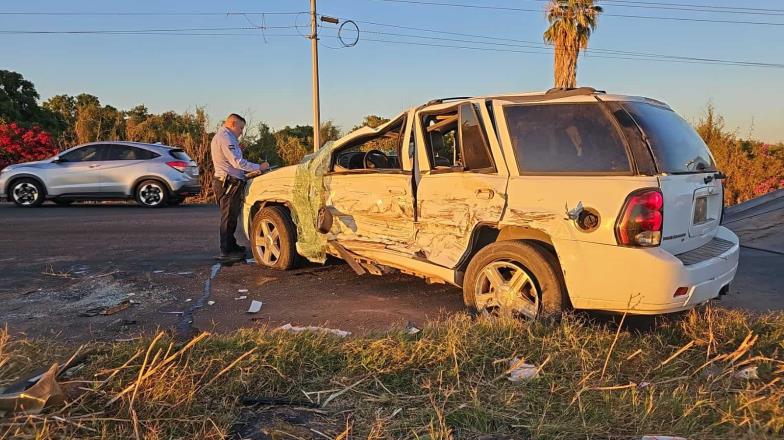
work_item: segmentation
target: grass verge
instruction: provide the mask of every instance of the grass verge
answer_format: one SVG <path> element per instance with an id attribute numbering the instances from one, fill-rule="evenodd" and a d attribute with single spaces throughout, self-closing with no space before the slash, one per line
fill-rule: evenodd
<path id="1" fill-rule="evenodd" d="M 780 439 L 784 431 L 784 314 L 750 315 L 742 312 L 707 308 L 662 322 L 655 330 L 632 331 L 569 316 L 556 321 L 525 322 L 501 318 L 456 316 L 430 324 L 416 336 L 398 332 L 343 339 L 334 336 L 310 333 L 294 335 L 265 329 L 243 330 L 227 335 L 203 334 L 186 343 L 178 343 L 162 333 L 143 340 L 123 343 L 93 343 L 81 348 L 87 360 L 60 380 L 68 395 L 65 406 L 51 408 L 38 415 L 17 415 L 0 420 L 0 438 L 87 439 L 358 438 L 378 439 L 525 438 L 566 439 L 583 438 L 639 438 L 645 434 L 678 435 L 692 439 Z M 54 341 L 16 339 L 0 332 L 0 388 L 72 356 L 74 349 L 57 345 Z M 540 368 L 538 378 L 520 382 L 508 381 L 510 361 L 517 356 Z M 757 378 L 740 378 L 738 372 L 750 373 L 754 368 Z"/>

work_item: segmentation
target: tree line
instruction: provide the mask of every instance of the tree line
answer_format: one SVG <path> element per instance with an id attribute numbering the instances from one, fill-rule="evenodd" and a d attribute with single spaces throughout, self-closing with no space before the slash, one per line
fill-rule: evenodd
<path id="1" fill-rule="evenodd" d="M 98 97 L 86 93 L 75 96 L 57 95 L 39 104 L 40 97 L 33 84 L 15 72 L 0 70 L 0 169 L 9 164 L 46 158 L 64 149 L 86 142 L 120 140 L 153 143 L 157 142 L 182 148 L 199 164 L 205 191 L 202 198 L 209 199 L 210 180 L 213 173 L 209 145 L 218 124 L 211 125 L 203 108 L 190 112 L 179 113 L 172 111 L 152 114 L 144 105 L 138 105 L 128 110 L 121 110 L 101 103 Z M 780 188 L 784 188 L 784 143 L 770 144 L 752 139 L 744 139 L 726 128 L 723 118 L 709 105 L 704 115 L 694 126 L 709 146 L 718 164 L 719 169 L 728 175 L 725 185 L 725 203 L 735 204 Z M 266 160 L 275 165 L 287 165 L 299 163 L 304 156 L 312 151 L 312 127 L 308 125 L 287 126 L 276 130 L 263 122 L 258 122 L 240 140 L 244 147 L 246 157 L 254 161 Z M 340 128 L 328 120 L 321 126 L 321 140 L 325 142 L 338 139 L 342 134 Z M 389 119 L 370 114 L 351 130 L 367 125 L 376 128 Z"/>

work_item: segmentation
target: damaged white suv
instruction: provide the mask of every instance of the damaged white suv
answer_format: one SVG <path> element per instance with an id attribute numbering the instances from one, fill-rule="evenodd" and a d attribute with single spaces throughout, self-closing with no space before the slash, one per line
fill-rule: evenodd
<path id="1" fill-rule="evenodd" d="M 288 270 L 301 258 L 323 263 L 328 253 L 345 260 L 359 273 L 381 274 L 395 270 L 462 287 L 466 306 L 477 309 L 493 309 L 531 317 L 572 308 L 648 314 L 668 313 L 688 309 L 725 293 L 737 270 L 739 239 L 720 224 L 723 208 L 723 174 L 717 170 L 709 150 L 693 128 L 665 104 L 652 99 L 608 94 L 587 88 L 523 94 L 437 100 L 404 112 L 378 129 L 362 128 L 325 147 L 296 166 L 283 168 L 252 180 L 246 191 L 242 222 L 259 265 Z"/>

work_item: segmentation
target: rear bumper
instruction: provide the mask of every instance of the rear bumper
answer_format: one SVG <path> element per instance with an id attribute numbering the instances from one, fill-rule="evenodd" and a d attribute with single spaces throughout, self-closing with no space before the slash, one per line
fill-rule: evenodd
<path id="1" fill-rule="evenodd" d="M 178 189 L 174 190 L 174 193 L 180 196 L 191 196 L 200 194 L 202 190 L 202 185 L 184 185 Z"/>
<path id="2" fill-rule="evenodd" d="M 577 245 L 584 269 L 567 260 L 563 265 L 567 284 L 574 307 L 580 309 L 591 309 L 638 314 L 659 314 L 676 312 L 690 309 L 718 296 L 721 290 L 733 280 L 737 271 L 740 245 L 737 236 L 725 227 L 719 227 L 716 237 L 731 242 L 729 249 L 722 253 L 687 266 L 678 258 L 660 248 L 637 249 L 581 243 Z M 686 295 L 673 296 L 679 287 L 687 288 Z M 563 255 L 559 248 L 559 256 Z"/>

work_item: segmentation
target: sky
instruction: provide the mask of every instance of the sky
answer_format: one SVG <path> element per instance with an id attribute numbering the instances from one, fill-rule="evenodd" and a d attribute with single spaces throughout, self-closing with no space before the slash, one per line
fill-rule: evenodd
<path id="1" fill-rule="evenodd" d="M 143 103 L 153 112 L 172 110 L 181 112 L 204 106 L 214 124 L 231 111 L 244 114 L 254 123 L 265 122 L 274 128 L 311 122 L 311 57 L 307 14 L 270 14 L 309 10 L 309 0 L 125 0 L 29 0 L 0 3 L 0 69 L 15 70 L 34 83 L 43 100 L 54 95 L 88 93 L 98 96 L 102 102 L 124 110 Z M 360 39 L 354 47 L 341 47 L 334 29 L 323 29 L 319 52 L 322 122 L 330 119 L 346 132 L 370 113 L 388 117 L 437 97 L 484 95 L 520 91 L 544 90 L 552 86 L 552 51 L 540 45 L 546 25 L 542 0 L 430 0 L 436 2 L 519 8 L 527 11 L 451 7 L 373 0 L 318 0 L 318 13 L 356 22 Z M 605 9 L 589 45 L 596 50 L 580 56 L 577 83 L 614 93 L 646 96 L 667 102 L 686 119 L 696 122 L 710 102 L 725 118 L 727 127 L 743 137 L 752 137 L 769 142 L 784 142 L 784 68 L 669 62 L 647 59 L 631 59 L 595 49 L 697 58 L 784 64 L 784 12 L 767 11 L 752 15 L 657 9 L 637 3 L 635 9 L 608 1 L 596 1 Z M 724 0 L 639 0 L 649 2 L 784 10 L 783 0 L 736 1 Z M 172 34 L 21 34 L 14 31 L 110 31 L 219 28 L 176 32 Z M 632 18 L 627 15 L 773 23 L 783 25 L 768 25 Z M 10 12 L 69 13 L 122 13 L 126 15 L 6 15 Z M 357 35 L 349 22 L 342 35 L 350 43 Z"/>

